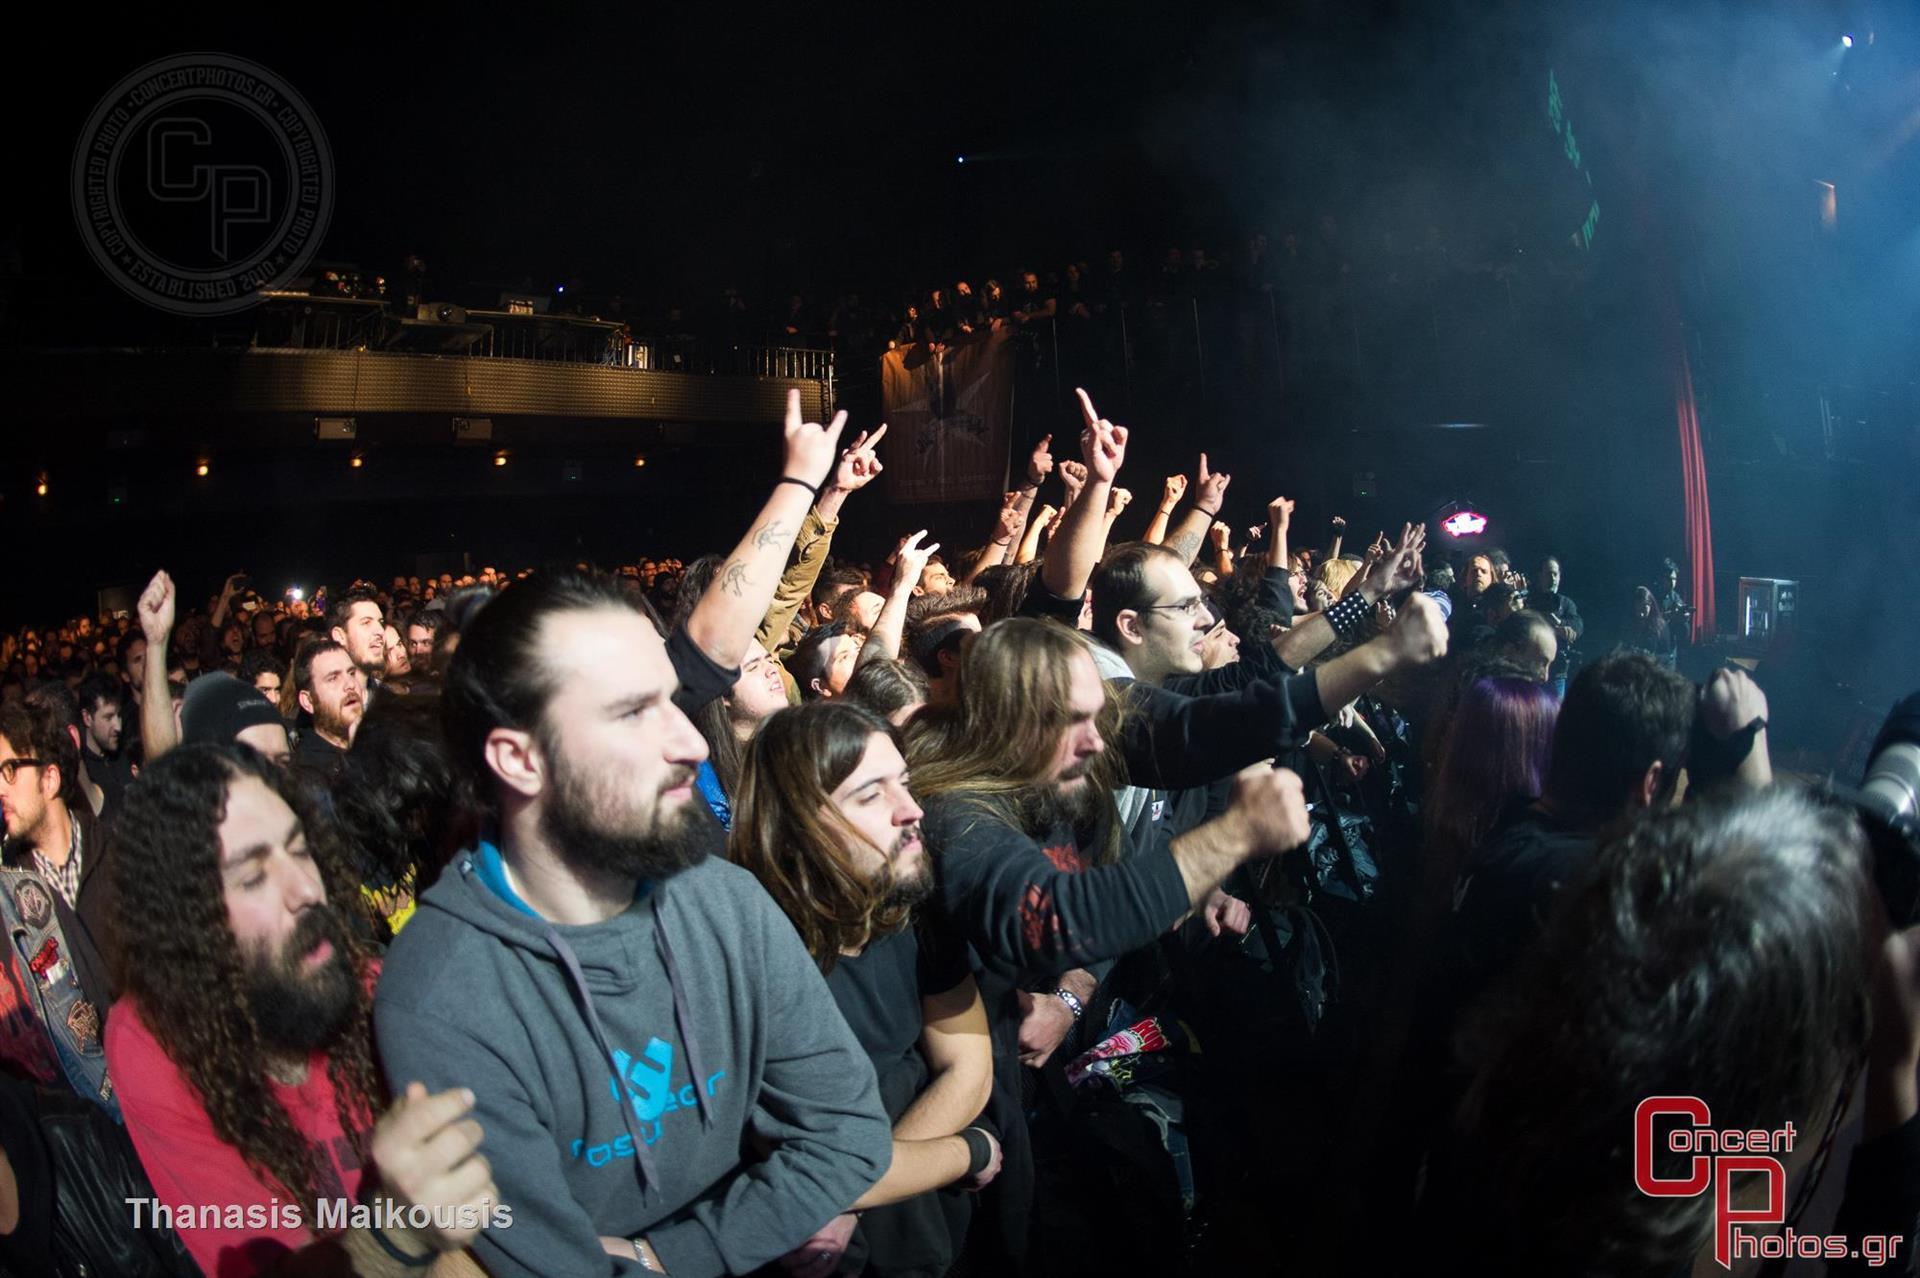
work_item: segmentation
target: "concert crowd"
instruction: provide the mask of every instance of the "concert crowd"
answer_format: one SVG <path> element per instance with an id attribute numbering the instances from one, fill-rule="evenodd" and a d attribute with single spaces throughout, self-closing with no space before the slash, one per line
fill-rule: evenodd
<path id="1" fill-rule="evenodd" d="M 1734 667 L 1695 686 L 1673 668 L 1685 605 L 1671 570 L 1642 589 L 1621 648 L 1582 647 L 1587 624 L 1551 545 L 1447 553 L 1416 523 L 1347 544 L 1344 525 L 1304 535 L 1283 495 L 1251 529 L 1221 521 L 1232 478 L 1202 453 L 1191 475 L 1123 476 L 1130 439 L 1079 391 L 1080 421 L 1015 464 L 1021 483 L 965 526 L 913 531 L 879 564 L 834 557 L 843 520 L 871 520 L 880 434 L 786 412 L 782 475 L 732 546 L 688 560 L 488 566 L 470 576 L 385 576 L 279 597 L 237 572 L 204 597 L 159 570 L 131 608 L 0 637 L 1 908 L 11 941 L 0 976 L 0 1273 L 19 1274 L 919 1275 L 1119 1272 L 1480 1273 L 1674 1275 L 1761 1240 L 1719 1229 L 1725 1211 L 1822 1198 L 1821 1226 L 1855 1241 L 1827 1273 L 1911 1272 L 1920 1211 L 1920 948 L 1852 810 L 1771 768 L 1767 696 Z M 1698 1098 L 1674 1134 L 1786 1132 L 1780 1183 L 1751 1175 L 1718 1197 L 1685 1142 L 1635 1140 L 1648 1097 Z M 942 298 L 907 340 L 995 305 Z"/>

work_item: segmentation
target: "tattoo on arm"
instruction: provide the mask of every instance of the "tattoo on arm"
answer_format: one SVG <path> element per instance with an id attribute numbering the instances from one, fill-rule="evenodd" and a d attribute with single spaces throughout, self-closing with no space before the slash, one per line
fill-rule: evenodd
<path id="1" fill-rule="evenodd" d="M 717 584 L 737 598 L 742 597 L 751 583 L 746 565 L 737 561 L 733 561 L 726 564 L 720 573 Z"/>
<path id="2" fill-rule="evenodd" d="M 776 520 L 752 533 L 752 540 L 756 550 L 764 550 L 777 546 L 783 541 L 792 540 L 784 527 L 783 521 Z"/>

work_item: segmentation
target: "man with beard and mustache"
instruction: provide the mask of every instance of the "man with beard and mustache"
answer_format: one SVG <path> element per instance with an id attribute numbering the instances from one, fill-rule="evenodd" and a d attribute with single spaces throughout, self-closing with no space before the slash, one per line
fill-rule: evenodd
<path id="1" fill-rule="evenodd" d="M 1040 1067 L 1055 1055 L 1092 1000 L 1101 975 L 1120 956 L 1146 945 L 1208 899 L 1229 873 L 1251 857 L 1281 853 L 1307 841 L 1309 825 L 1299 776 L 1262 763 L 1237 774 L 1225 813 L 1173 839 L 1122 857 L 1123 830 L 1113 800 L 1121 704 L 1098 672 L 1088 638 L 1055 622 L 1021 617 L 991 625 L 970 645 L 960 668 L 955 705 L 925 708 L 910 725 L 908 758 L 925 813 L 926 839 L 937 861 L 940 904 L 979 956 L 997 1073 L 992 1112 L 1006 1150 L 997 1238 L 1009 1253 L 996 1259 L 1001 1268 L 1019 1266 L 1033 1176 L 1016 1064 Z"/>
<path id="2" fill-rule="evenodd" d="M 471 1089 L 513 1225 L 478 1238 L 476 1254 L 494 1276 L 660 1272 L 692 1278 L 747 1272 L 788 1253 L 850 1207 L 886 1170 L 892 1147 L 872 1068 L 791 926 L 751 875 L 715 855 L 720 831 L 692 783 L 708 748 L 682 708 L 674 652 L 701 613 L 665 641 L 644 607 L 610 578 L 541 573 L 509 587 L 471 619 L 445 676 L 443 708 L 449 744 L 488 810 L 482 838 L 454 858 L 390 950 L 374 1013 L 382 1061 L 390 1076 Z M 789 537 L 744 569 L 770 596 Z M 833 462 L 830 448 L 798 473 L 818 475 Z M 738 638 L 742 650 L 766 604 L 761 598 Z M 701 694 L 710 698 L 730 685 L 738 669 Z"/>
<path id="3" fill-rule="evenodd" d="M 422 1272 L 437 1251 L 459 1248 L 502 1209 L 467 1095 L 454 1089 L 433 1095 L 410 1079 L 389 1108 L 371 1057 L 371 992 L 380 968 L 333 902 L 353 902 L 354 889 L 331 831 L 312 817 L 293 782 L 250 748 L 201 744 L 178 747 L 146 767 L 127 793 L 121 855 L 113 863 L 123 996 L 108 1016 L 104 1050 L 129 1136 L 152 1185 L 152 1198 L 128 1200 L 134 1224 L 173 1228 L 204 1272 L 232 1278 L 258 1273 L 395 1275 Z M 379 1210 L 371 1222 L 355 1223 L 346 1215 L 357 1202 Z M 395 1207 L 428 1209 L 413 1222 L 387 1215 Z"/>
<path id="4" fill-rule="evenodd" d="M 769 718 L 747 747 L 730 846 L 731 859 L 754 874 L 794 925 L 874 1067 L 893 1130 L 893 1162 L 885 1177 L 845 1213 L 786 1258 L 789 1272 L 810 1273 L 847 1253 L 846 1267 L 881 1276 L 946 1273 L 960 1252 L 971 1200 L 944 1187 L 982 1188 L 999 1170 L 998 1140 L 979 1121 L 992 1085 L 992 1055 L 984 1006 L 969 967 L 966 947 L 937 912 L 919 908 L 933 892 L 932 865 L 921 838 L 922 812 L 910 791 L 897 735 L 887 721 L 843 700 L 785 710 Z"/>
<path id="5" fill-rule="evenodd" d="M 365 712 L 367 683 L 364 673 L 340 644 L 328 639 L 310 639 L 297 653 L 293 671 L 299 706 L 312 717 L 312 726 L 301 734 L 293 755 L 295 765 L 319 772 L 330 780 L 338 771 Z"/>
<path id="6" fill-rule="evenodd" d="M 365 587 L 357 587 L 345 593 L 332 603 L 328 611 L 328 636 L 348 654 L 370 685 L 375 685 L 387 672 L 387 629 L 381 607 L 374 593 Z"/>

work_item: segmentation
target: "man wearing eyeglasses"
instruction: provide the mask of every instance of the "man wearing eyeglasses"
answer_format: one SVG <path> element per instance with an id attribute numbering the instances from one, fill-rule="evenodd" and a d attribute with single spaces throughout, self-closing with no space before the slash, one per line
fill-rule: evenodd
<path id="1" fill-rule="evenodd" d="M 1204 672 L 1203 646 L 1215 619 L 1200 587 L 1180 555 L 1154 544 L 1131 543 L 1112 548 L 1091 576 L 1094 657 L 1102 677 L 1121 690 L 1135 710 L 1133 738 L 1124 744 L 1131 784 L 1114 795 L 1133 848 L 1146 850 L 1200 824 L 1223 796 L 1207 792 L 1255 760 L 1286 756 L 1311 730 L 1392 670 L 1433 660 L 1445 651 L 1444 623 L 1429 599 L 1412 600 L 1389 631 L 1306 674 L 1293 676 L 1275 644 L 1243 643 L 1239 663 Z M 1417 545 L 1408 533 L 1389 564 L 1317 627 L 1322 645 L 1341 632 L 1358 639 L 1358 626 L 1375 599 L 1418 569 Z M 1245 932 L 1251 920 L 1245 905 L 1216 889 L 1199 912 L 1211 932 Z M 1310 627 L 1302 626 L 1302 637 L 1315 639 Z"/>
<path id="2" fill-rule="evenodd" d="M 21 703 L 0 704 L 0 812 L 4 813 L 5 842 L 0 848 L 0 861 L 9 869 L 30 872 L 58 898 L 59 923 L 68 948 L 35 955 L 35 974 L 44 985 L 56 984 L 65 971 L 74 970 L 99 994 L 111 980 L 108 921 L 110 908 L 109 823 L 98 820 L 79 793 L 78 748 L 45 708 Z"/>

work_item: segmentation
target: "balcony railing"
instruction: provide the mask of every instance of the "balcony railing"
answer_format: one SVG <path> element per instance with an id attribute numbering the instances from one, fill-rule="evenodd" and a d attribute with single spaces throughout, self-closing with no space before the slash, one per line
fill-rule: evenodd
<path id="1" fill-rule="evenodd" d="M 593 318 L 468 309 L 449 304 L 421 306 L 409 317 L 378 300 L 270 293 L 264 296 L 251 346 L 264 349 L 389 351 L 629 368 L 647 371 L 742 376 L 833 382 L 836 373 L 833 350 L 711 342 L 685 334 L 637 339 L 625 324 Z"/>

